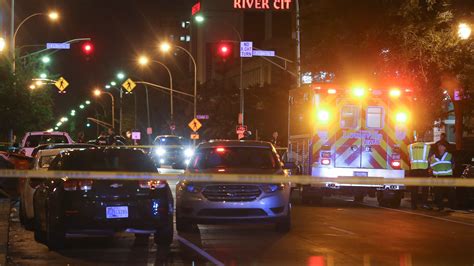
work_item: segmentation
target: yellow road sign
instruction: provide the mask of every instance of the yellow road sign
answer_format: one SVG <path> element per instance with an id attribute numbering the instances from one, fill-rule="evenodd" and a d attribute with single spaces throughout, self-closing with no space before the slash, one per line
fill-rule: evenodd
<path id="1" fill-rule="evenodd" d="M 194 140 L 198 140 L 200 137 L 198 133 L 192 133 L 190 136 L 191 139 Z"/>
<path id="2" fill-rule="evenodd" d="M 69 83 L 62 77 L 60 77 L 55 83 L 54 85 L 59 89 L 59 91 L 63 92 L 69 85 Z"/>
<path id="3" fill-rule="evenodd" d="M 122 87 L 126 89 L 129 93 L 130 92 L 136 87 L 136 83 L 132 80 L 130 78 L 126 80 L 122 85 Z"/>
<path id="4" fill-rule="evenodd" d="M 195 132 L 197 132 L 202 126 L 202 125 L 198 119 L 194 118 L 188 125 L 190 129 L 194 131 Z"/>

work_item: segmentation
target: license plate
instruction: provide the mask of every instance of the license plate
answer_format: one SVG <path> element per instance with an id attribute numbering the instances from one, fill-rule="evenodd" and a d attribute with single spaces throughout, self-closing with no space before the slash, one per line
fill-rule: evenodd
<path id="1" fill-rule="evenodd" d="M 368 177 L 368 172 L 358 171 L 354 171 L 353 174 L 354 176 L 359 177 Z"/>
<path id="2" fill-rule="evenodd" d="M 118 206 L 114 207 L 106 207 L 106 218 L 109 219 L 128 218 L 128 206 Z"/>

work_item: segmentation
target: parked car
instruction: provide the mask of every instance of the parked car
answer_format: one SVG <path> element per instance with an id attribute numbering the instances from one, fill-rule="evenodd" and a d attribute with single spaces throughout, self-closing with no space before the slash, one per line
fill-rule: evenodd
<path id="1" fill-rule="evenodd" d="M 197 224 L 239 222 L 266 222 L 275 223 L 277 231 L 285 232 L 290 230 L 291 224 L 290 183 L 232 183 L 236 180 L 228 182 L 223 181 L 215 182 L 200 182 L 184 180 L 178 183 L 176 189 L 176 225 L 178 231 L 185 231 Z M 270 143 L 255 141 L 211 141 L 198 146 L 187 168 L 187 174 L 239 174 L 286 175 L 283 165 L 278 156 L 275 149 Z"/>
<path id="2" fill-rule="evenodd" d="M 20 145 L 21 147 L 21 152 L 30 157 L 34 149 L 38 146 L 42 144 L 65 143 L 74 143 L 74 142 L 67 132 L 51 132 L 41 131 L 39 132 L 30 132 L 26 133 Z"/>
<path id="3" fill-rule="evenodd" d="M 185 138 L 179 136 L 169 135 L 161 135 L 156 137 L 153 143 L 154 147 L 151 151 L 150 155 L 153 159 L 158 167 L 171 167 L 176 164 L 188 163 L 190 158 L 193 154 L 193 148 L 188 142 Z"/>
<path id="4" fill-rule="evenodd" d="M 42 181 L 34 195 L 35 239 L 39 242 L 45 243 L 50 249 L 57 249 L 63 246 L 67 233 L 77 233 L 86 234 L 91 231 L 109 234 L 119 231 L 134 232 L 137 238 L 154 233 L 154 240 L 157 245 L 169 246 L 173 238 L 173 200 L 171 191 L 166 181 L 151 179 L 143 180 L 99 179 L 69 179 L 65 177 L 60 179 L 49 179 Z M 51 162 L 49 170 L 136 172 L 156 173 L 157 170 L 150 158 L 140 150 L 132 149 L 107 147 L 94 149 L 66 151 L 61 153 Z"/>
<path id="5" fill-rule="evenodd" d="M 34 214 L 33 205 L 33 197 L 36 190 L 42 179 L 34 178 L 27 178 L 22 180 L 19 182 L 20 200 L 20 210 L 19 214 L 21 223 L 26 229 L 31 230 L 33 229 Z M 36 148 L 35 149 L 32 154 L 34 156 L 32 168 L 34 170 L 44 171 L 48 169 L 52 161 L 60 152 L 68 150 L 79 149 L 85 149 L 98 147 L 94 145 L 84 144 L 77 143 L 79 144 L 55 144 L 41 145 Z"/>

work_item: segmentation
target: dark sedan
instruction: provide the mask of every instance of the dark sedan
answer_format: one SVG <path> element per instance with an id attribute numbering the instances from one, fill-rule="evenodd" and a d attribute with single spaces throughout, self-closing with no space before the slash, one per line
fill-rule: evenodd
<path id="1" fill-rule="evenodd" d="M 50 249 L 57 249 L 63 247 L 66 234 L 111 233 L 122 231 L 134 233 L 138 237 L 148 237 L 149 234 L 154 233 L 154 242 L 161 246 L 169 246 L 173 238 L 173 201 L 171 191 L 166 181 L 154 180 L 138 180 L 102 179 L 98 180 L 84 179 L 70 179 L 65 178 L 44 180 L 38 188 L 34 196 L 35 228 L 35 239 L 39 242 L 45 243 Z M 150 172 L 158 172 L 150 158 L 140 150 L 117 148 L 97 148 L 93 149 L 69 151 L 61 153 L 52 162 L 49 170 L 78 171 Z"/>

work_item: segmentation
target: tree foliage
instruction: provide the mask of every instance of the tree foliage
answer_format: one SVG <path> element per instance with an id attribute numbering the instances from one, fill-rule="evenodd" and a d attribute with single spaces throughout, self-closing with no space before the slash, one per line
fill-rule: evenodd
<path id="1" fill-rule="evenodd" d="M 40 60 L 32 60 L 27 63 L 21 64 L 17 64 L 16 73 L 17 74 L 13 75 L 9 64 L 6 60 L 1 62 L 2 83 L 0 81 L 0 139 L 7 140 L 11 130 L 16 136 L 21 137 L 26 132 L 30 131 L 43 130 L 50 126 L 53 119 L 53 102 L 51 98 L 52 89 L 45 87 L 30 91 L 29 87 L 38 67 L 37 62 Z"/>

